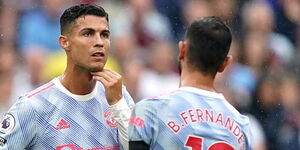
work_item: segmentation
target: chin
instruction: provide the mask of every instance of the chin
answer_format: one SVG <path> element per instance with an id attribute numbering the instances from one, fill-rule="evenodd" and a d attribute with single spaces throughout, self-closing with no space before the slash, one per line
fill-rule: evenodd
<path id="1" fill-rule="evenodd" d="M 92 68 L 91 67 L 90 72 L 99 72 L 103 71 L 103 67 L 94 67 L 96 68 Z"/>
<path id="2" fill-rule="evenodd" d="M 90 72 L 99 72 L 103 71 L 105 64 L 106 63 L 93 63 L 95 64 L 90 64 L 89 67 Z"/>

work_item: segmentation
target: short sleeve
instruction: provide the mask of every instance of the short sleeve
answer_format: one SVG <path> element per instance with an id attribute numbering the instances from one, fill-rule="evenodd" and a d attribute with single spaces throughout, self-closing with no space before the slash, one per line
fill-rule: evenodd
<path id="1" fill-rule="evenodd" d="M 36 127 L 35 117 L 35 113 L 27 99 L 20 98 L 14 105 L 13 105 L 5 116 L 0 125 L 0 150 L 15 149 L 23 149 L 30 148 L 33 144 L 35 140 L 35 136 L 38 129 Z"/>
<path id="2" fill-rule="evenodd" d="M 158 125 L 156 115 L 157 110 L 153 103 L 151 103 L 151 100 L 143 100 L 139 102 L 138 102 L 134 108 L 133 109 L 131 117 L 130 117 L 128 133 L 129 135 L 129 141 L 144 141 L 146 144 L 151 145 L 151 143 L 154 143 L 156 138 L 155 138 L 157 134 L 158 129 Z"/>

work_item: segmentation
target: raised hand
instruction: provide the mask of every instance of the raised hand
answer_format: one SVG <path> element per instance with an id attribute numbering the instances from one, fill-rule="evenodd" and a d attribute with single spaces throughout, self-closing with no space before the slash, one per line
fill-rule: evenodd
<path id="1" fill-rule="evenodd" d="M 103 69 L 103 71 L 101 72 L 91 72 L 92 76 L 93 74 L 93 79 L 99 81 L 103 84 L 105 88 L 105 92 L 108 104 L 111 105 L 116 104 L 122 97 L 122 76 L 119 74 L 109 69 Z"/>

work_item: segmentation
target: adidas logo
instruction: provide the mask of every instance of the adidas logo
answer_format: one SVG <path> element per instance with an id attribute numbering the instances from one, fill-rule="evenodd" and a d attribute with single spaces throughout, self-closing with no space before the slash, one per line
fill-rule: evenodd
<path id="1" fill-rule="evenodd" d="M 55 129 L 59 130 L 63 129 L 70 128 L 70 125 L 63 119 L 61 119 L 59 123 L 56 125 Z"/>

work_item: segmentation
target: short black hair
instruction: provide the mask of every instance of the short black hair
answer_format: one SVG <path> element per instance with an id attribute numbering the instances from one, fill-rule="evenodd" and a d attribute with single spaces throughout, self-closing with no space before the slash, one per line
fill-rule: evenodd
<path id="1" fill-rule="evenodd" d="M 81 4 L 73 6 L 72 6 L 64 11 L 61 17 L 60 18 L 61 34 L 63 35 L 67 33 L 70 27 L 79 17 L 87 15 L 92 15 L 106 18 L 107 22 L 109 21 L 108 17 L 108 13 L 100 6 L 93 4 Z"/>
<path id="2" fill-rule="evenodd" d="M 215 76 L 220 66 L 221 66 L 229 51 L 232 39 L 231 32 L 229 28 L 219 17 L 212 16 L 210 17 L 205 17 L 199 18 L 192 22 L 192 23 L 188 28 L 186 32 L 185 37 L 188 41 L 187 60 L 190 65 L 192 69 L 196 69 L 200 71 L 205 75 L 210 75 Z"/>

